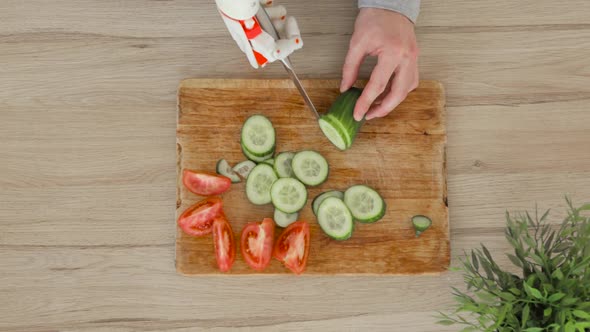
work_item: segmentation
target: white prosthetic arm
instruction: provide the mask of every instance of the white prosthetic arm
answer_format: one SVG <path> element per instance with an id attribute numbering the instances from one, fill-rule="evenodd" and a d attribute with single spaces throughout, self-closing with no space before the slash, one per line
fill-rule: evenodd
<path id="1" fill-rule="evenodd" d="M 287 17 L 285 6 L 272 6 L 272 0 L 216 0 L 217 6 L 223 20 L 233 38 L 254 68 L 264 67 L 268 63 L 283 59 L 302 47 L 303 43 L 297 23 L 294 17 Z M 272 22 L 279 34 L 280 39 L 276 40 L 269 34 L 261 28 L 255 16 L 261 8 L 261 4 L 267 12 Z"/>

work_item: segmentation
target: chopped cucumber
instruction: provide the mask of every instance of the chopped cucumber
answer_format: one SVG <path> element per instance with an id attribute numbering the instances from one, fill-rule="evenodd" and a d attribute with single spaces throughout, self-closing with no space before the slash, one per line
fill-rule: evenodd
<path id="1" fill-rule="evenodd" d="M 240 177 L 231 167 L 228 162 L 224 159 L 220 159 L 217 163 L 216 168 L 216 172 L 219 174 L 229 178 L 230 179 L 232 183 L 237 183 L 241 181 Z"/>
<path id="2" fill-rule="evenodd" d="M 273 149 L 268 155 L 262 156 L 262 157 L 254 155 L 251 153 L 242 145 L 242 151 L 245 156 L 252 161 L 259 163 L 264 161 L 273 157 L 274 151 Z"/>
<path id="3" fill-rule="evenodd" d="M 272 202 L 276 209 L 283 211 L 285 213 L 289 214 L 297 212 L 303 208 L 307 201 L 307 191 L 304 185 L 299 181 L 293 178 L 283 178 L 276 180 L 272 186 L 270 195 Z"/>
<path id="4" fill-rule="evenodd" d="M 296 213 L 287 214 L 278 209 L 275 209 L 274 214 L 274 220 L 277 225 L 281 227 L 286 227 L 292 223 L 298 220 L 299 213 L 298 215 L 297 211 Z"/>
<path id="5" fill-rule="evenodd" d="M 286 178 L 293 177 L 292 162 L 293 156 L 294 158 L 295 153 L 291 152 L 282 152 L 277 155 L 275 159 L 274 168 L 278 176 L 282 178 Z"/>
<path id="6" fill-rule="evenodd" d="M 275 143 L 275 130 L 270 120 L 264 116 L 260 115 L 253 115 L 247 119 L 243 125 L 241 133 L 241 143 L 244 149 L 253 156 L 258 157 L 263 157 L 274 151 Z"/>
<path id="7" fill-rule="evenodd" d="M 327 191 L 320 194 L 320 195 L 316 196 L 312 202 L 312 208 L 313 212 L 317 217 L 317 214 L 319 207 L 324 200 L 329 197 L 336 197 L 340 199 L 344 199 L 344 195 L 345 194 L 340 191 L 334 190 L 330 190 L 332 191 Z"/>
<path id="8" fill-rule="evenodd" d="M 356 185 L 347 189 L 344 195 L 344 201 L 355 219 L 360 222 L 369 223 L 375 222 L 379 220 L 384 216 L 386 208 L 386 203 L 378 193 L 373 189 L 364 185 Z"/>
<path id="9" fill-rule="evenodd" d="M 271 158 L 269 159 L 267 159 L 262 162 L 263 163 L 267 164 L 271 166 L 273 166 L 275 162 L 275 159 Z"/>
<path id="10" fill-rule="evenodd" d="M 250 160 L 246 160 L 237 164 L 237 165 L 233 167 L 233 171 L 243 178 L 246 179 L 251 171 L 256 165 L 253 161 Z"/>
<path id="11" fill-rule="evenodd" d="M 271 203 L 271 188 L 273 184 L 278 178 L 272 167 L 266 164 L 260 164 L 253 168 L 248 177 L 246 183 L 246 193 L 247 197 L 253 204 L 260 205 Z"/>
<path id="12" fill-rule="evenodd" d="M 326 114 L 322 115 L 319 121 L 320 128 L 326 137 L 340 150 L 345 150 L 351 147 L 357 134 L 364 122 L 364 119 L 360 121 L 356 121 L 353 116 L 354 108 L 358 99 L 362 95 L 362 90 L 353 87 L 340 95 L 334 102 Z"/>
<path id="13" fill-rule="evenodd" d="M 327 179 L 329 171 L 329 167 L 325 158 L 317 152 L 313 151 L 301 151 L 294 155 L 292 162 L 292 167 L 294 175 L 303 183 L 310 186 L 315 186 L 321 184 Z"/>
<path id="14" fill-rule="evenodd" d="M 430 227 L 432 223 L 431 219 L 425 216 L 421 215 L 415 215 L 417 216 L 412 217 L 412 222 L 416 232 L 416 237 L 419 237 L 421 233 L 425 231 Z"/>
<path id="15" fill-rule="evenodd" d="M 322 230 L 330 237 L 337 240 L 345 240 L 351 237 L 353 230 L 353 218 L 349 209 L 343 201 L 336 197 L 328 197 L 320 204 L 317 214 L 318 222 Z"/>

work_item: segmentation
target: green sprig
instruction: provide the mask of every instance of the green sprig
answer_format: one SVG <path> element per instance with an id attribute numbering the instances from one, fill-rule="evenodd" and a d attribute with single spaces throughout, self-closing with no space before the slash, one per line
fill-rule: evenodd
<path id="1" fill-rule="evenodd" d="M 549 209 L 539 217 L 537 208 L 533 216 L 528 213 L 512 215 L 506 212 L 506 224 L 505 235 L 514 252 L 507 255 L 510 262 L 521 271 L 517 274 L 509 272 L 498 265 L 487 248 L 482 243 L 481 248 L 473 250 L 461 260 L 464 280 L 466 284 L 466 292 L 453 287 L 453 296 L 458 304 L 451 314 L 440 313 L 440 324 L 445 325 L 459 324 L 464 327 L 463 331 L 576 332 L 590 331 L 590 217 L 586 216 L 590 208 L 590 203 L 575 209 L 570 199 L 565 197 L 569 208 L 567 216 L 561 224 L 554 226 L 548 222 Z"/>

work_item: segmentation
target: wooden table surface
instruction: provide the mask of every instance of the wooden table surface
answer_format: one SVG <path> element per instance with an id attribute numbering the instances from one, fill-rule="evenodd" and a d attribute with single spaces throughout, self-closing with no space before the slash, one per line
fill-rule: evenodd
<path id="1" fill-rule="evenodd" d="M 175 151 L 176 89 L 182 78 L 199 77 L 279 78 L 286 75 L 278 64 L 259 71 L 250 69 L 217 15 L 213 0 L 129 1 L 67 0 L 1 0 L 0 5 L 0 331 L 164 331 L 221 330 L 291 331 L 314 330 L 453 331 L 434 325 L 433 313 L 451 306 L 450 286 L 462 286 L 460 273 L 420 277 L 218 277 L 188 278 L 177 275 L 174 268 Z M 562 212 L 566 192 L 579 202 L 590 199 L 590 2 L 586 0 L 557 1 L 549 0 L 446 1 L 424 0 L 417 30 L 421 48 L 420 78 L 441 80 L 447 88 L 448 140 L 448 188 L 454 266 L 463 252 L 483 242 L 498 256 L 509 249 L 503 238 L 503 211 L 533 208 L 535 203 Z M 356 13 L 354 1 L 282 1 L 300 22 L 306 47 L 291 58 L 303 78 L 338 78 Z M 368 75 L 371 63 L 363 68 L 363 76 Z"/>

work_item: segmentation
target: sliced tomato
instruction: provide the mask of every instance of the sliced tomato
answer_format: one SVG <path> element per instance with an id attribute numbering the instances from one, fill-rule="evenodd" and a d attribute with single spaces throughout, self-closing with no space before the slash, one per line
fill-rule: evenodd
<path id="1" fill-rule="evenodd" d="M 233 232 L 231 226 L 223 212 L 221 212 L 215 219 L 213 223 L 213 230 L 214 242 L 216 258 L 219 270 L 223 272 L 226 272 L 230 270 L 235 260 L 235 253 L 236 251 Z"/>
<path id="2" fill-rule="evenodd" d="M 223 203 L 219 197 L 211 197 L 198 202 L 191 206 L 180 215 L 177 222 L 181 229 L 186 233 L 193 236 L 203 236 L 211 233 L 213 222 L 216 216 L 221 212 Z"/>
<path id="3" fill-rule="evenodd" d="M 255 270 L 260 271 L 264 270 L 270 262 L 272 256 L 275 224 L 273 220 L 266 217 L 262 222 L 254 222 L 246 224 L 242 231 L 241 238 L 241 251 L 245 261 L 249 266 Z"/>
<path id="4" fill-rule="evenodd" d="M 280 261 L 295 274 L 301 274 L 305 269 L 309 253 L 310 239 L 310 231 L 309 224 L 304 221 L 297 221 L 286 228 L 279 237 L 275 244 L 273 253 L 274 257 Z"/>
<path id="5" fill-rule="evenodd" d="M 218 195 L 228 190 L 231 185 L 231 181 L 228 177 L 206 172 L 201 172 L 185 169 L 183 173 L 183 183 L 186 187 L 189 190 L 197 195 L 206 196 Z"/>

